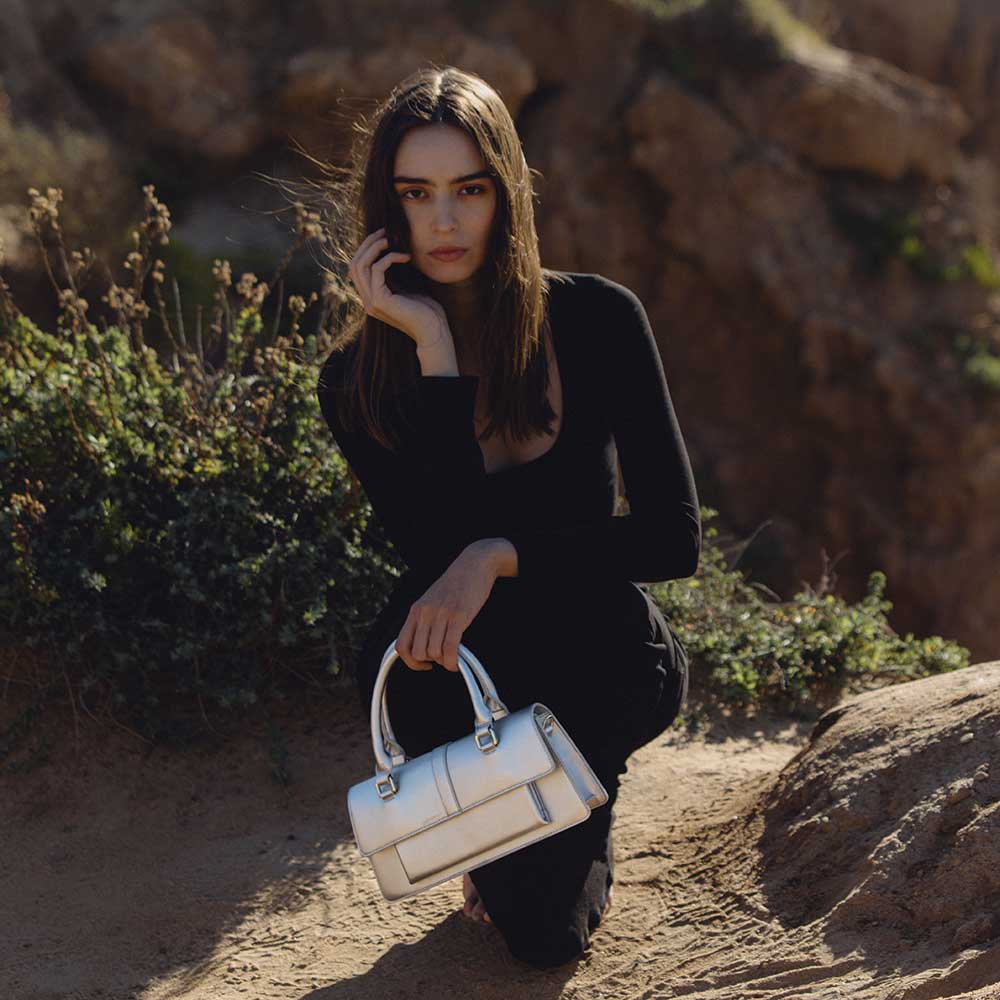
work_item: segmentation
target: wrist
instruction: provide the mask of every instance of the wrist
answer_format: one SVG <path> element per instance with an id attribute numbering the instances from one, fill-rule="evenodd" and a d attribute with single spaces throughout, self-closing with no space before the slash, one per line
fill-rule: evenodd
<path id="1" fill-rule="evenodd" d="M 445 336 L 450 332 L 445 322 L 439 322 L 433 326 L 416 332 L 413 338 L 418 352 L 440 348 L 444 342 Z"/>
<path id="2" fill-rule="evenodd" d="M 498 537 L 478 540 L 470 544 L 467 548 L 475 557 L 483 560 L 495 577 L 517 577 L 517 552 L 512 542 L 508 538 Z"/>
<path id="3" fill-rule="evenodd" d="M 443 322 L 425 339 L 421 338 L 417 340 L 416 354 L 421 373 L 425 375 L 435 375 L 457 376 L 459 372 L 453 341 L 447 323 Z"/>

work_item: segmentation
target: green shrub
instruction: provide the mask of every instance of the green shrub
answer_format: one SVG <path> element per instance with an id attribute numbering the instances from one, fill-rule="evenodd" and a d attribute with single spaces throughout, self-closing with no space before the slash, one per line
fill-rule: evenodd
<path id="1" fill-rule="evenodd" d="M 69 691 L 88 712 L 97 702 L 151 739 L 163 738 L 181 723 L 185 701 L 231 709 L 256 703 L 271 682 L 295 678 L 313 686 L 343 683 L 366 626 L 390 591 L 397 561 L 363 556 L 368 513 L 322 419 L 315 393 L 318 365 L 325 356 L 327 338 L 297 332 L 305 302 L 290 300 L 291 333 L 261 347 L 260 286 L 244 277 L 232 303 L 227 268 L 219 261 L 218 342 L 178 351 L 168 366 L 143 342 L 140 320 L 148 314 L 140 297 L 114 285 L 107 298 L 127 322 L 101 329 L 84 320 L 85 300 L 66 292 L 57 335 L 42 332 L 7 301 L 0 318 L 0 566 L 0 647 L 33 649 L 51 666 L 41 692 Z M 225 348 L 219 367 L 205 359 Z M 139 248 L 131 267 L 142 267 Z"/>
<path id="2" fill-rule="evenodd" d="M 969 665 L 969 650 L 941 637 L 897 636 L 885 617 L 893 605 L 883 597 L 887 580 L 880 570 L 870 573 L 866 597 L 853 606 L 829 591 L 830 581 L 825 578 L 817 588 L 806 587 L 790 601 L 768 600 L 740 571 L 727 568 L 725 554 L 714 541 L 718 530 L 709 524 L 718 511 L 702 507 L 704 545 L 697 574 L 693 579 L 650 584 L 650 594 L 673 621 L 692 661 L 692 681 L 699 696 L 709 702 L 739 707 L 766 703 L 786 711 L 813 711 L 834 702 L 845 693 L 948 671 Z"/>
<path id="3" fill-rule="evenodd" d="M 1000 393 L 1000 357 L 985 349 L 981 349 L 972 353 L 965 359 L 962 369 L 964 375 L 969 381 L 978 385 L 992 393 Z"/>
<path id="4" fill-rule="evenodd" d="M 981 243 L 976 242 L 963 247 L 961 251 L 961 259 L 966 273 L 986 288 L 995 289 L 1000 287 L 1000 278 L 993 255 L 989 248 Z"/>
<path id="5" fill-rule="evenodd" d="M 986 398 L 993 396 L 1000 391 L 1000 357 L 995 353 L 996 348 L 989 332 L 982 330 L 964 330 L 953 336 L 952 348 L 958 362 L 958 370 L 968 385 L 972 386 Z"/>

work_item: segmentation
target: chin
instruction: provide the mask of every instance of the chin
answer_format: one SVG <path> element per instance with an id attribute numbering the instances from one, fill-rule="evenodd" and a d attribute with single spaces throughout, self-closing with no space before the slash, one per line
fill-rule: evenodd
<path id="1" fill-rule="evenodd" d="M 454 284 L 472 279 L 481 268 L 481 264 L 476 264 L 472 266 L 464 266 L 460 268 L 451 266 L 446 263 L 441 262 L 441 266 L 435 268 L 433 273 L 424 270 L 425 276 L 432 282 L 443 285 Z"/>

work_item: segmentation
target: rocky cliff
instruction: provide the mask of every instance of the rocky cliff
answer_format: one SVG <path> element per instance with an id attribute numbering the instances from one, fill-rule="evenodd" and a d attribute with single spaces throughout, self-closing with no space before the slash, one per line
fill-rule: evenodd
<path id="1" fill-rule="evenodd" d="M 539 182 L 539 229 L 546 265 L 606 274 L 636 289 L 652 319 L 702 495 L 740 536 L 763 527 L 741 562 L 782 594 L 820 575 L 823 552 L 835 558 L 840 590 L 857 599 L 871 568 L 886 570 L 897 629 L 951 635 L 985 658 L 1000 642 L 997 495 L 1000 490 L 1000 295 L 993 266 L 1000 145 L 1000 9 L 974 0 L 839 0 L 704 0 L 586 0 L 578 3 L 360 2 L 273 5 L 248 0 L 69 4 L 65 0 L 9 1 L 0 7 L 0 231 L 15 289 L 30 289 L 39 267 L 24 221 L 25 187 L 59 184 L 89 245 L 120 258 L 123 227 L 139 196 L 138 172 L 184 192 L 171 238 L 211 257 L 254 247 L 276 259 L 288 241 L 270 218 L 245 211 L 256 195 L 233 195 L 255 162 L 272 171 L 293 140 L 317 155 L 336 157 L 353 118 L 414 68 L 431 61 L 477 71 L 500 90 L 512 111 Z"/>

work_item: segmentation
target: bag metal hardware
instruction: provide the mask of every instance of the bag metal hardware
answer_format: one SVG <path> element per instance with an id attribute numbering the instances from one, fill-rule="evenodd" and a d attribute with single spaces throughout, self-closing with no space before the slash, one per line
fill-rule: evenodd
<path id="1" fill-rule="evenodd" d="M 398 791 L 398 787 L 392 774 L 388 773 L 387 775 L 376 778 L 375 783 L 376 791 L 381 799 L 388 799 Z"/>
<path id="2" fill-rule="evenodd" d="M 477 730 L 475 737 L 475 741 L 477 746 L 482 752 L 487 753 L 491 751 L 498 746 L 499 741 L 492 723 L 483 730 Z M 490 742 L 487 746 L 480 742 L 480 736 L 488 734 Z"/>

